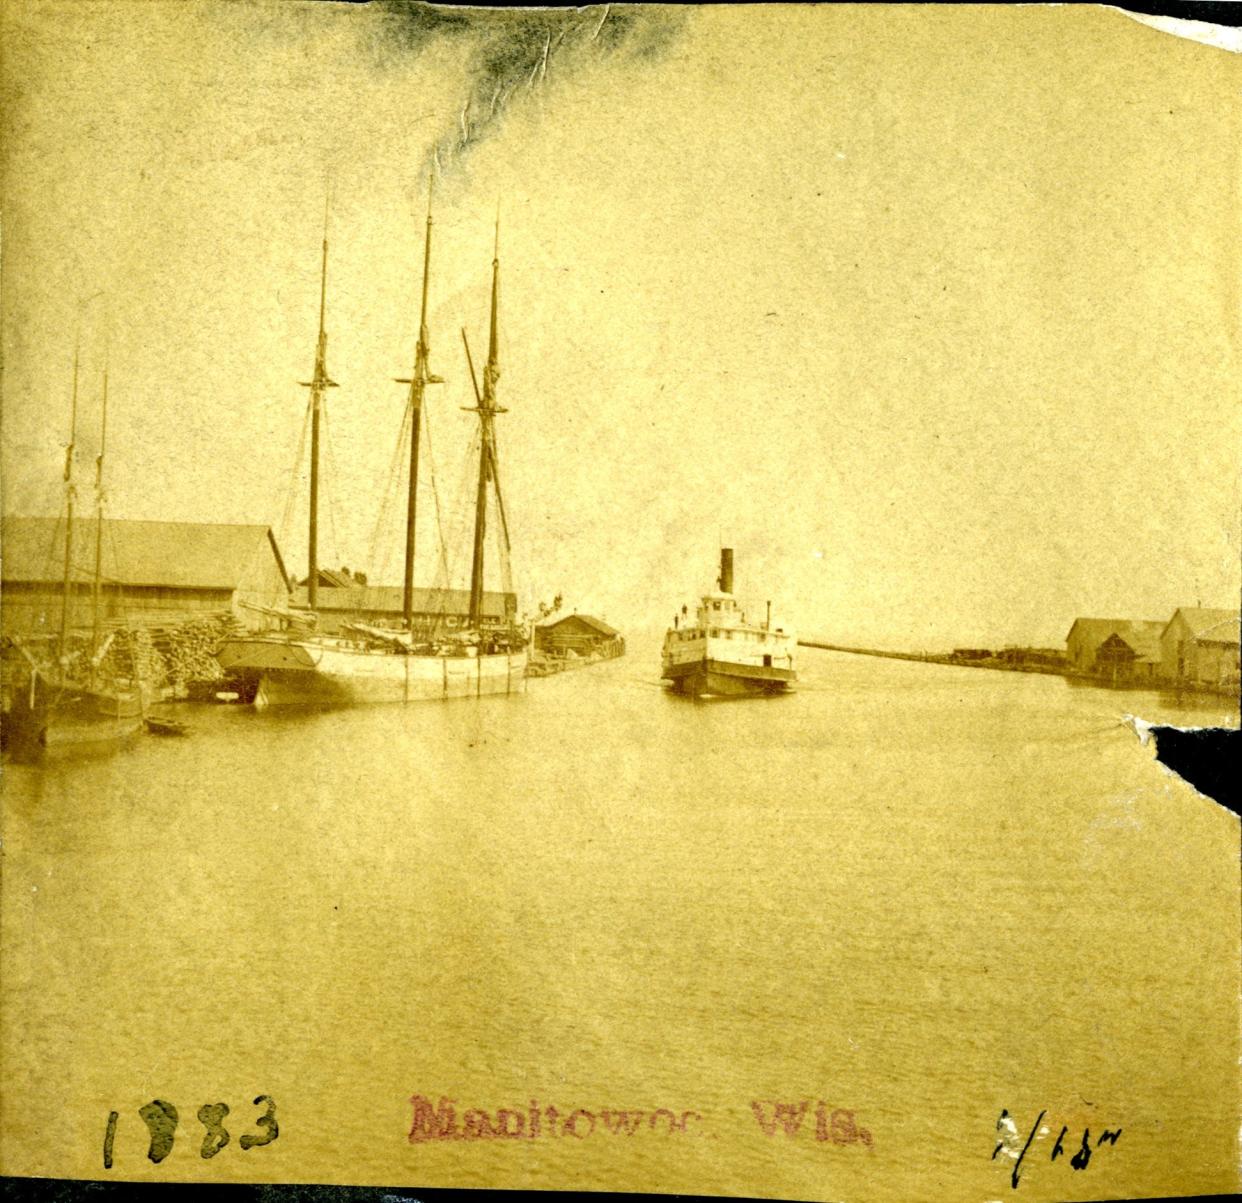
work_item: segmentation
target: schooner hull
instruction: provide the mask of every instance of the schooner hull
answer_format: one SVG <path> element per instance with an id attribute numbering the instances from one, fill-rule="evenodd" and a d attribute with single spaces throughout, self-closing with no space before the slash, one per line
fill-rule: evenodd
<path id="1" fill-rule="evenodd" d="M 463 656 L 445 656 L 406 654 L 385 649 L 339 647 L 308 641 L 261 639 L 228 641 L 217 654 L 226 673 L 258 676 L 255 705 L 346 705 L 427 701 L 509 694 L 524 691 L 526 652 Z"/>

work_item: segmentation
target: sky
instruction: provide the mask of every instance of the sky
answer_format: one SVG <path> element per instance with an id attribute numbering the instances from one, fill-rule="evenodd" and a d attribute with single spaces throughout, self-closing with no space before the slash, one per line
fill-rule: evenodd
<path id="1" fill-rule="evenodd" d="M 483 356 L 495 221 L 500 218 L 500 459 L 522 609 L 555 596 L 624 628 L 657 627 L 714 582 L 719 545 L 735 548 L 737 592 L 756 613 L 765 601 L 804 637 L 860 646 L 1059 645 L 1076 615 L 1167 618 L 1179 604 L 1236 605 L 1240 586 L 1238 187 L 1240 58 L 1087 6 L 751 6 L 452 12 L 404 4 L 25 3 L 4 10 L 3 512 L 56 514 L 78 345 L 81 478 L 94 456 L 105 358 L 109 383 L 107 512 L 122 518 L 271 523 L 292 565 L 305 565 L 306 464 L 296 462 L 317 333 L 320 243 L 328 210 L 329 439 L 321 559 L 400 583 L 401 505 L 386 502 L 415 343 L 429 174 L 435 176 L 429 327 L 435 384 L 426 401 L 434 474 L 423 468 L 418 583 L 434 577 L 437 494 L 455 584 L 469 573 L 471 397 L 460 329 Z"/>

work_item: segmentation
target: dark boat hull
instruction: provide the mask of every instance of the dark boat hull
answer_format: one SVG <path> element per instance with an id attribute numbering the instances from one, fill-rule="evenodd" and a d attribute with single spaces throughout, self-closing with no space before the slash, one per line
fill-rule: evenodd
<path id="1" fill-rule="evenodd" d="M 720 696 L 751 696 L 786 692 L 796 680 L 795 670 L 733 663 L 711 659 L 704 659 L 682 664 L 667 664 L 663 673 L 675 691 L 697 697 Z"/>
<path id="2" fill-rule="evenodd" d="M 57 687 L 40 683 L 32 690 L 28 687 L 18 692 L 9 711 L 5 716 L 6 743 L 43 748 L 83 745 L 103 745 L 124 741 L 142 730 L 144 722 L 144 701 L 138 689 L 96 689 L 72 686 Z"/>

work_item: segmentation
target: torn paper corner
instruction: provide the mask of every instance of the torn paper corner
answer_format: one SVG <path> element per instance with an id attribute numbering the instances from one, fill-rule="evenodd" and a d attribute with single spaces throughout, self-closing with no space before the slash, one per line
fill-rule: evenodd
<path id="1" fill-rule="evenodd" d="M 1242 816 L 1242 798 L 1237 789 L 1235 763 L 1237 759 L 1238 729 L 1214 727 L 1180 727 L 1165 723 L 1152 723 L 1137 716 L 1126 715 L 1120 720 L 1134 732 L 1143 746 L 1151 745 L 1155 759 L 1166 773 L 1189 785 L 1198 795 Z"/>
<path id="2" fill-rule="evenodd" d="M 1134 731 L 1143 746 L 1146 746 L 1154 731 L 1160 729 L 1171 729 L 1189 733 L 1217 729 L 1212 727 L 1180 727 L 1170 723 L 1153 723 L 1136 716 L 1127 714 L 1123 716 L 1122 723 Z"/>
<path id="3" fill-rule="evenodd" d="M 1155 14 L 1139 13 L 1119 8 L 1115 10 L 1127 17 L 1163 32 L 1234 53 L 1242 53 L 1242 28 L 1215 24 L 1208 22 Z"/>

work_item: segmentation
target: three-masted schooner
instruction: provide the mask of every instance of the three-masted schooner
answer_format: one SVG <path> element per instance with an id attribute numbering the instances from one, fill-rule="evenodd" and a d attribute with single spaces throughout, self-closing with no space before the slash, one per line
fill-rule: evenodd
<path id="1" fill-rule="evenodd" d="M 20 656 L 23 669 L 13 687 L 10 707 L 4 717 L 6 743 L 37 748 L 82 744 L 114 745 L 137 733 L 144 724 L 145 700 L 139 682 L 107 672 L 105 662 L 113 636 L 103 636 L 101 624 L 102 554 L 104 516 L 103 471 L 107 429 L 107 368 L 104 372 L 100 446 L 96 461 L 95 484 L 96 503 L 91 631 L 87 640 L 71 631 L 70 610 L 74 590 L 75 522 L 76 487 L 73 468 L 76 454 L 78 395 L 78 358 L 75 351 L 70 433 L 64 468 L 65 502 L 65 535 L 59 631 L 49 649 L 47 640 L 13 636 L 9 642 Z"/>
<path id="2" fill-rule="evenodd" d="M 426 227 L 419 331 L 413 373 L 399 382 L 409 384 L 410 442 L 402 626 L 396 630 L 359 622 L 345 624 L 339 637 L 292 629 L 233 638 L 223 643 L 216 656 L 229 675 L 257 677 L 255 704 L 340 704 L 413 701 L 514 693 L 523 690 L 527 663 L 525 632 L 515 624 L 497 627 L 484 623 L 484 551 L 489 493 L 494 488 L 506 544 L 508 535 L 499 483 L 494 417 L 506 411 L 497 405 L 499 265 L 498 245 L 493 259 L 489 345 L 481 390 L 475 385 L 480 439 L 469 606 L 464 629 L 420 628 L 414 616 L 414 564 L 422 407 L 427 384 L 442 382 L 430 372 L 427 318 L 432 221 L 429 205 Z M 325 232 L 321 275 L 319 335 L 311 391 L 311 467 L 308 602 L 312 614 L 317 607 L 318 431 L 326 390 L 336 385 L 327 374 L 325 318 L 327 239 Z"/>

